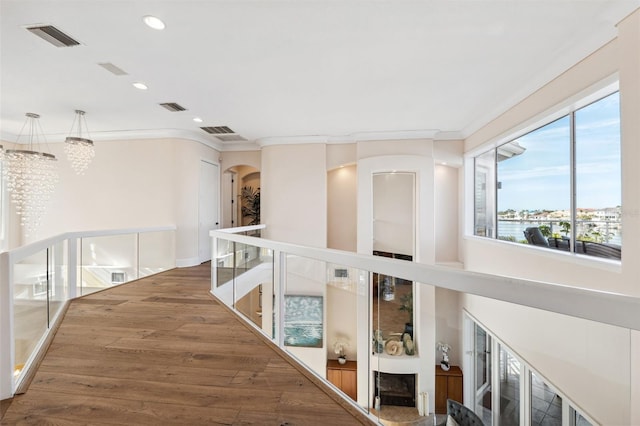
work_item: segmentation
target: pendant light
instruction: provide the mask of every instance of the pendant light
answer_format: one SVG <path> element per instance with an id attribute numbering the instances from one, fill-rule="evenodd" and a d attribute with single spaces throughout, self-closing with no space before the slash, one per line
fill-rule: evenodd
<path id="1" fill-rule="evenodd" d="M 83 137 L 83 125 L 88 137 L 89 135 L 85 115 L 85 111 L 79 110 L 75 110 L 75 115 L 70 134 L 65 141 L 65 151 L 72 168 L 78 175 L 82 175 L 88 167 L 95 155 L 94 143 L 91 139 Z"/>
<path id="2" fill-rule="evenodd" d="M 3 172 L 7 181 L 7 189 L 10 193 L 12 201 L 21 220 L 21 225 L 30 230 L 35 230 L 38 226 L 57 183 L 58 177 L 55 155 L 39 151 L 40 137 L 46 143 L 43 132 L 38 120 L 40 116 L 34 113 L 26 113 L 27 117 L 16 142 L 19 144 L 26 127 L 28 140 L 26 144 L 28 149 L 9 149 L 4 152 L 4 163 Z"/>

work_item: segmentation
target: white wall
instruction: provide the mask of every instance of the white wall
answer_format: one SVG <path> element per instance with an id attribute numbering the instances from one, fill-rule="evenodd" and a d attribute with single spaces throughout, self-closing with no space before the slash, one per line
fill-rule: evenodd
<path id="1" fill-rule="evenodd" d="M 443 263 L 458 262 L 459 219 L 458 199 L 459 195 L 458 174 L 458 169 L 451 167 L 437 164 L 435 167 L 435 191 L 434 198 L 435 221 L 436 225 L 435 229 L 436 263 Z"/>
<path id="2" fill-rule="evenodd" d="M 25 236 L 15 215 L 10 218 L 12 228 L 23 235 L 17 244 L 23 244 L 65 232 L 93 230 L 176 225 L 176 256 L 178 260 L 198 258 L 198 204 L 199 160 L 204 159 L 217 163 L 219 152 L 193 141 L 173 139 L 155 139 L 151 140 L 95 141 L 96 156 L 84 175 L 78 176 L 72 171 L 66 159 L 63 143 L 49 143 L 50 151 L 57 156 L 60 179 L 47 211 L 37 232 Z"/>
<path id="3" fill-rule="evenodd" d="M 353 165 L 356 163 L 357 155 L 357 146 L 354 142 L 350 144 L 331 144 L 326 146 L 326 159 L 327 163 L 326 168 L 330 171 L 336 168 L 349 165 Z"/>
<path id="4" fill-rule="evenodd" d="M 169 139 L 155 140 L 125 141 L 95 141 L 96 156 L 83 176 L 77 176 L 70 167 L 65 155 L 63 143 L 49 144 L 50 151 L 58 158 L 59 182 L 40 227 L 37 232 L 25 238 L 26 243 L 69 231 L 75 231 L 169 225 L 175 223 L 173 208 L 174 203 L 173 178 L 175 168 L 173 163 L 174 141 Z"/>
<path id="5" fill-rule="evenodd" d="M 449 352 L 450 364 L 462 367 L 463 352 L 462 337 L 462 326 L 460 310 L 460 293 L 454 291 L 441 288 L 435 288 L 435 311 L 436 327 L 435 331 L 436 337 L 436 342 L 443 342 L 448 344 L 452 347 Z M 440 352 L 436 350 L 436 362 L 441 361 L 442 357 Z"/>
<path id="6" fill-rule="evenodd" d="M 221 153 L 221 169 L 226 170 L 232 167 L 240 165 L 245 165 L 253 167 L 258 170 L 260 169 L 261 165 L 261 151 L 226 151 Z"/>
<path id="7" fill-rule="evenodd" d="M 327 237 L 327 178 L 325 148 L 325 144 L 308 144 L 306 145 L 278 145 L 264 147 L 262 153 L 261 179 L 262 183 L 261 199 L 262 203 L 261 210 L 262 222 L 267 225 L 264 234 L 265 238 L 317 247 L 326 247 Z"/>
<path id="8" fill-rule="evenodd" d="M 327 228 L 328 232 L 327 239 L 327 247 L 342 250 L 355 252 L 357 244 L 357 172 L 355 164 L 331 170 L 327 174 Z"/>
<path id="9" fill-rule="evenodd" d="M 331 285 L 327 286 L 326 308 L 327 316 L 327 359 L 337 359 L 333 346 L 336 341 L 345 341 L 349 346 L 346 350 L 347 359 L 352 360 L 357 360 L 357 325 L 358 319 L 356 315 L 357 309 L 357 294 L 352 290 L 355 284 L 344 289 L 336 286 Z"/>

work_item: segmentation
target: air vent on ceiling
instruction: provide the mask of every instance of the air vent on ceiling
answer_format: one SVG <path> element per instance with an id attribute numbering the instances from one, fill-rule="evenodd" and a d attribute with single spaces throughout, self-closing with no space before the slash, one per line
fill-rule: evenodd
<path id="1" fill-rule="evenodd" d="M 201 129 L 210 134 L 215 134 L 213 135 L 222 134 L 231 134 L 236 133 L 228 127 L 226 126 L 217 126 L 215 127 L 201 127 Z"/>
<path id="2" fill-rule="evenodd" d="M 247 139 L 237 134 L 226 134 L 224 135 L 216 135 L 215 137 L 220 140 L 224 142 L 246 141 L 247 141 Z"/>
<path id="3" fill-rule="evenodd" d="M 170 111 L 175 112 L 184 111 L 187 109 L 177 103 L 169 102 L 167 103 L 160 103 L 159 105 L 165 108 Z"/>
<path id="4" fill-rule="evenodd" d="M 123 70 L 115 65 L 111 63 L 98 63 L 98 65 L 102 67 L 106 70 L 114 74 L 119 76 L 124 75 L 128 75 L 128 73 Z"/>
<path id="5" fill-rule="evenodd" d="M 57 47 L 69 47 L 73 46 L 80 45 L 80 43 L 61 31 L 55 27 L 51 25 L 39 25 L 37 26 L 33 26 L 27 27 L 27 30 L 31 32 L 35 35 L 41 38 Z"/>

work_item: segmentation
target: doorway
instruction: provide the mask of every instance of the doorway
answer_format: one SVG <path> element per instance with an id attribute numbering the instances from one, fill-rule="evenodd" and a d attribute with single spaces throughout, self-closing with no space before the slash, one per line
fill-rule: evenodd
<path id="1" fill-rule="evenodd" d="M 219 166 L 204 160 L 200 160 L 199 189 L 199 201 L 198 218 L 199 228 L 198 232 L 199 256 L 200 263 L 211 260 L 211 238 L 208 231 L 219 228 L 219 182 L 220 178 L 219 171 Z"/>

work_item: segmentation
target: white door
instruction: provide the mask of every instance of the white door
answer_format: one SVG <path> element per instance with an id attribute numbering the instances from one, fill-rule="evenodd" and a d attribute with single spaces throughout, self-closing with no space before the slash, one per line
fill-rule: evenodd
<path id="1" fill-rule="evenodd" d="M 199 261 L 203 262 L 211 260 L 211 238 L 208 231 L 219 228 L 219 166 L 201 159 L 200 166 L 199 203 Z"/>

